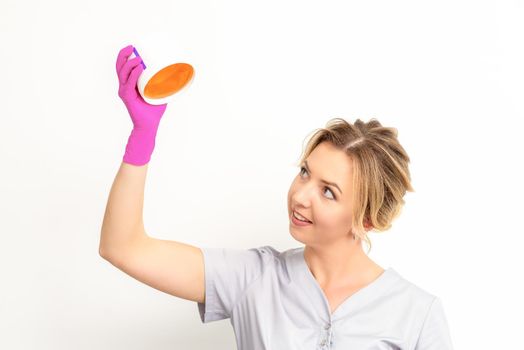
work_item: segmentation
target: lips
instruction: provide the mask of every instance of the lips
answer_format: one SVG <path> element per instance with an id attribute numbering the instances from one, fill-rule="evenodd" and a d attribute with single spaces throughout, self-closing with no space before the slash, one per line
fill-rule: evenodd
<path id="1" fill-rule="evenodd" d="M 294 211 L 303 217 L 311 223 L 312 223 L 310 219 L 309 221 L 309 218 L 308 218 L 304 215 L 296 210 L 294 210 Z"/>

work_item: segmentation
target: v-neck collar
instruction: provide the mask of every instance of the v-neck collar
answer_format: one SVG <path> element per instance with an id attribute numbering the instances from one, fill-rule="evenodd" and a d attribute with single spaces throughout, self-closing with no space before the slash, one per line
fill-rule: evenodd
<path id="1" fill-rule="evenodd" d="M 360 308 L 375 300 L 375 299 L 390 288 L 400 277 L 396 271 L 390 267 L 384 270 L 382 274 L 370 283 L 357 291 L 344 300 L 331 315 L 329 301 L 307 265 L 304 255 L 304 247 L 296 248 L 290 258 L 292 273 L 291 279 L 298 283 L 311 300 L 317 312 L 324 322 L 330 323 L 348 317 Z"/>

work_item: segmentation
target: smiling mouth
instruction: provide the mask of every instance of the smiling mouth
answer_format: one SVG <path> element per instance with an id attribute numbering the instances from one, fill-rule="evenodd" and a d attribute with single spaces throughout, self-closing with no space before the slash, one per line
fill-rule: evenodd
<path id="1" fill-rule="evenodd" d="M 308 223 L 312 223 L 312 222 L 299 214 L 295 211 L 293 210 L 292 216 L 297 220 L 299 220 L 301 222 Z M 302 217 L 301 219 L 299 216 L 299 215 Z M 303 218 L 305 219 L 302 219 Z"/>

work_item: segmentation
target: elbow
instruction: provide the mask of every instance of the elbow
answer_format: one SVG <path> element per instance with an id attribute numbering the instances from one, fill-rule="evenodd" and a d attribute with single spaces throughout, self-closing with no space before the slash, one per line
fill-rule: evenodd
<path id="1" fill-rule="evenodd" d="M 112 249 L 110 249 L 110 243 L 113 243 L 109 240 L 110 236 L 106 231 L 102 230 L 101 232 L 99 246 L 99 255 L 107 261 L 109 257 Z"/>
<path id="2" fill-rule="evenodd" d="M 106 260 L 108 259 L 107 256 L 107 255 L 104 249 L 100 246 L 99 249 L 99 255 Z"/>
<path id="3" fill-rule="evenodd" d="M 106 260 L 108 260 L 109 257 L 109 253 L 107 248 L 108 247 L 103 244 L 102 243 L 102 239 L 99 245 L 99 255 Z"/>

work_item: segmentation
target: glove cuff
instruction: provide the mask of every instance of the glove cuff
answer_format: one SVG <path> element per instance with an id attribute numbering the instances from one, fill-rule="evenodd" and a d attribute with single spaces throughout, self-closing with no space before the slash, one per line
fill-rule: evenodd
<path id="1" fill-rule="evenodd" d="M 146 130 L 134 128 L 129 136 L 127 144 L 125 149 L 125 153 L 123 157 L 123 162 L 137 166 L 141 166 L 149 163 L 152 154 L 155 146 L 155 141 L 158 128 Z"/>

